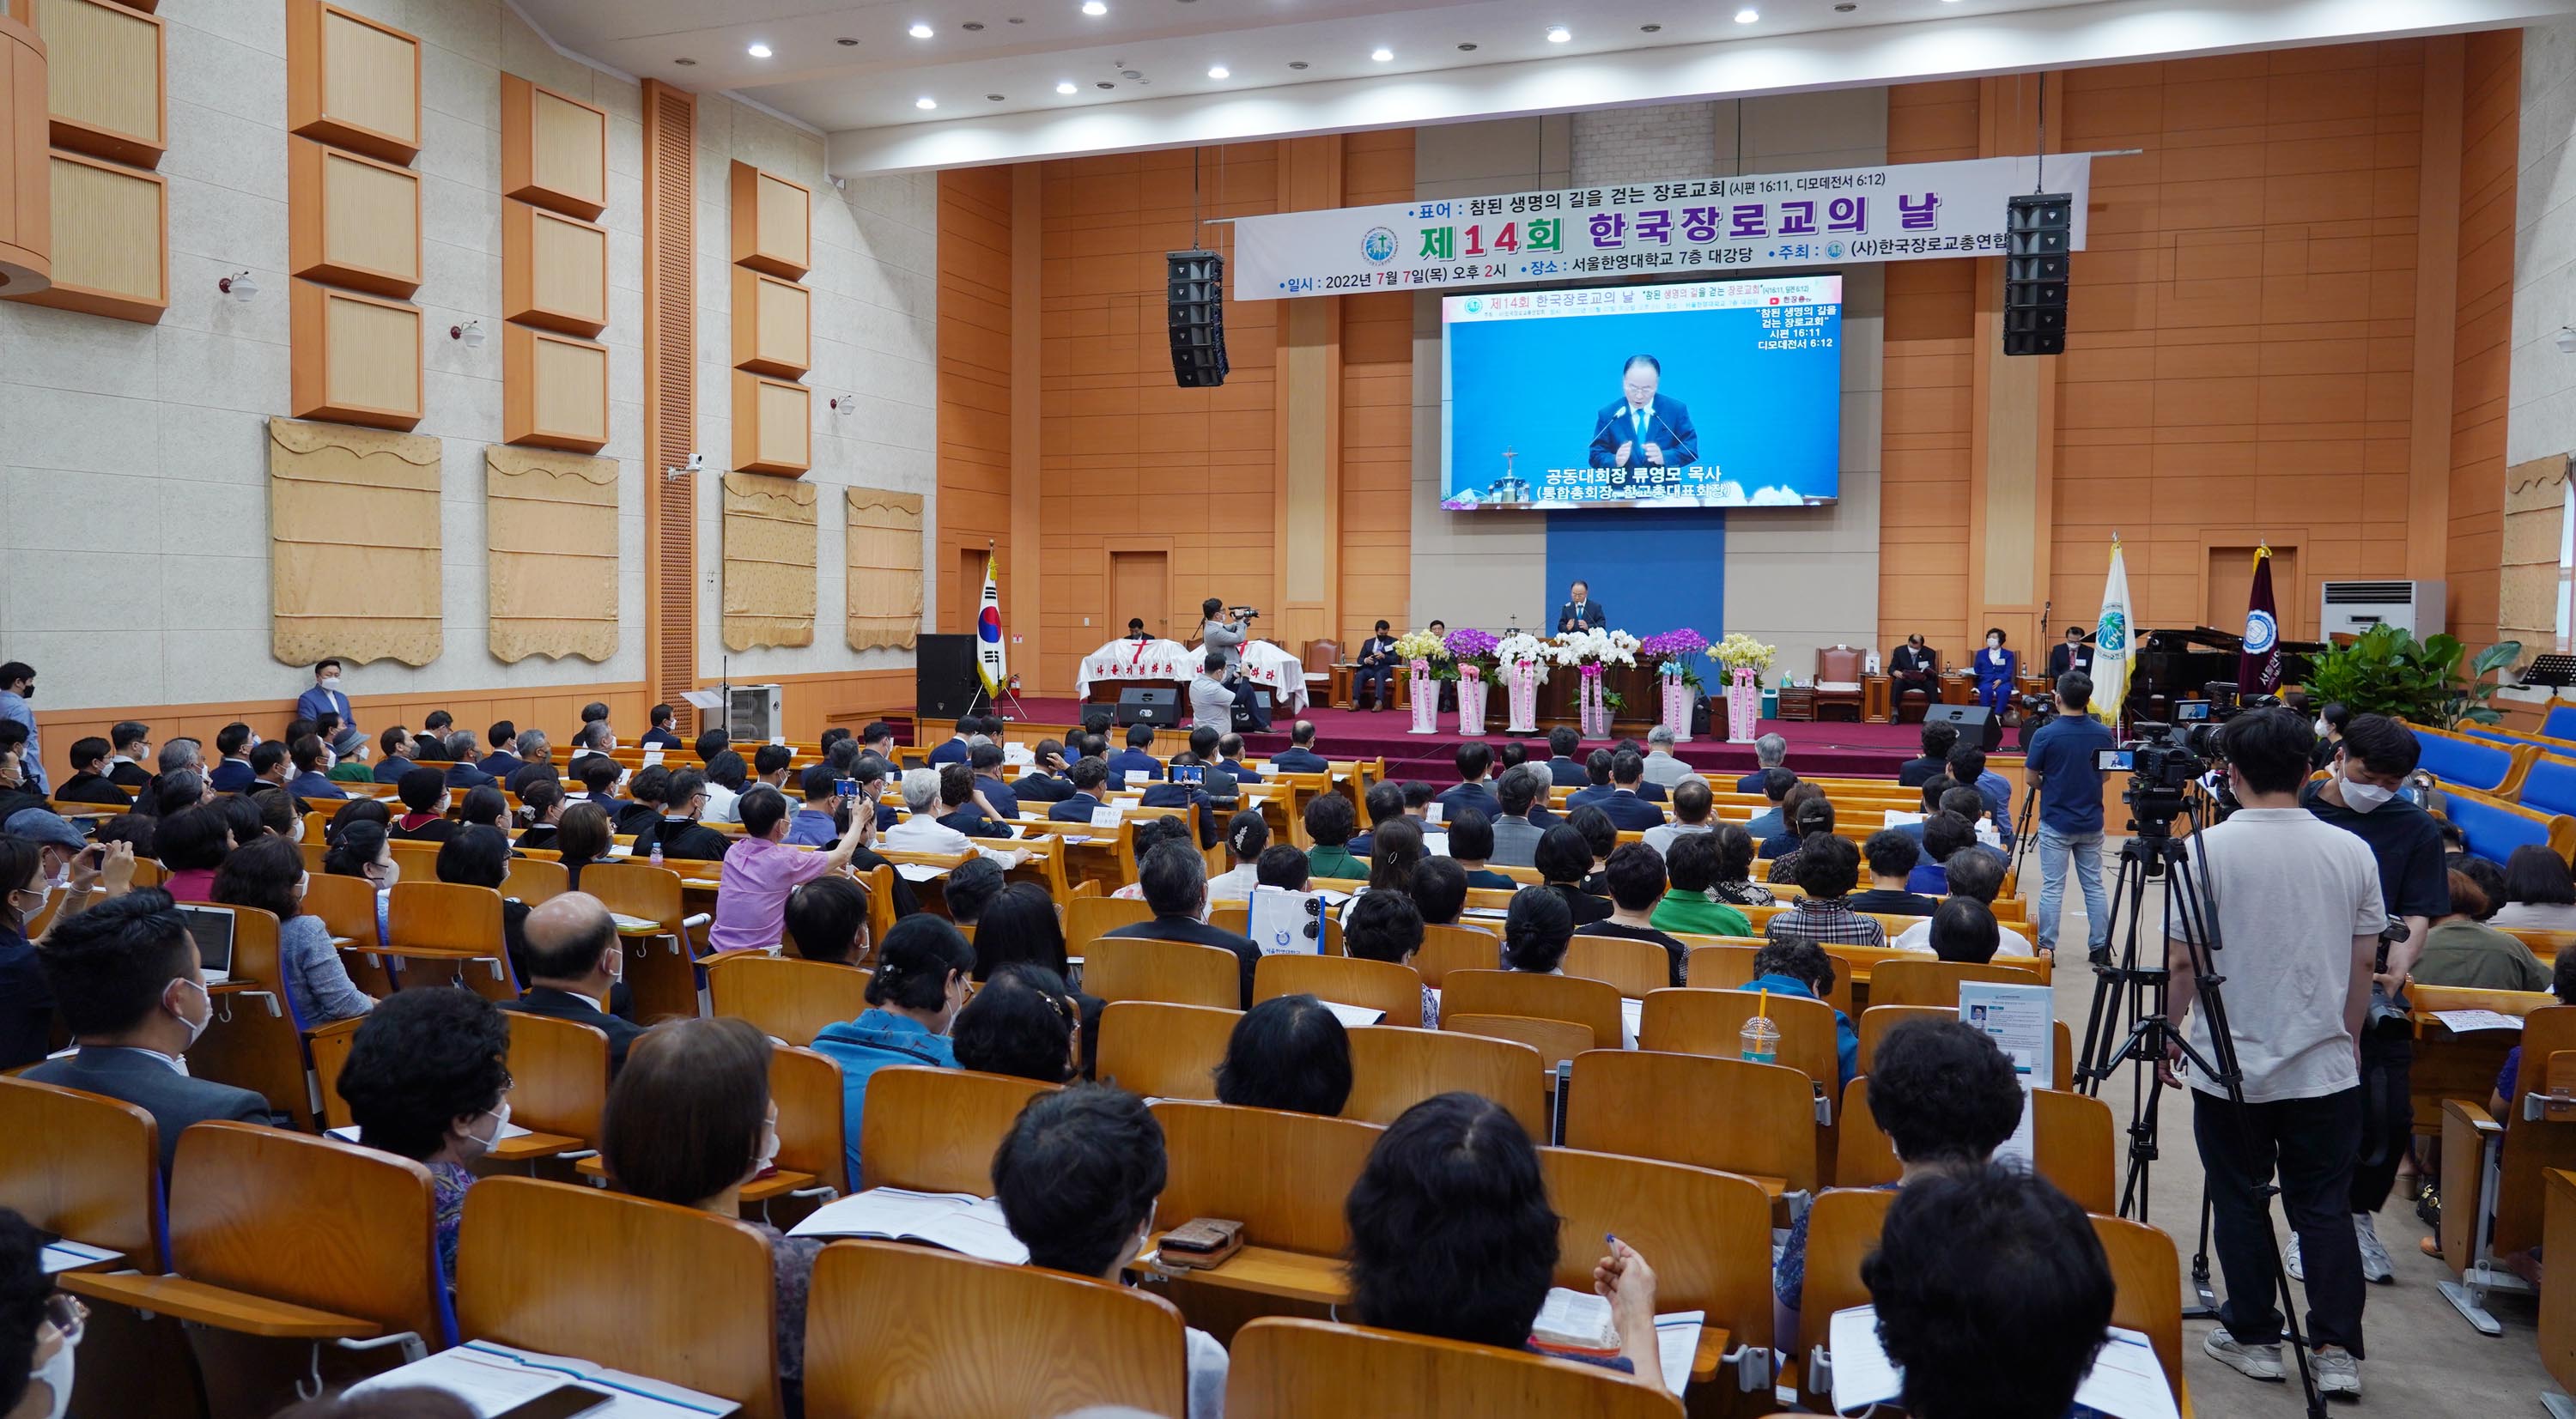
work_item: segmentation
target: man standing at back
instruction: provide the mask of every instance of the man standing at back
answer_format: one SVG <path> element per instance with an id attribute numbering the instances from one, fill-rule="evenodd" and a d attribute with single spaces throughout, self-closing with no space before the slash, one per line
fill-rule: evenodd
<path id="1" fill-rule="evenodd" d="M 25 790 L 42 796 L 49 791 L 41 761 L 40 736 L 30 703 L 35 692 L 36 670 L 28 663 L 13 661 L 0 665 L 0 719 L 24 725 L 26 731 L 25 746 L 20 769 Z"/>
<path id="2" fill-rule="evenodd" d="M 296 716 L 318 722 L 324 714 L 337 713 L 342 726 L 357 728 L 350 700 L 340 689 L 342 666 L 338 658 L 327 658 L 316 663 L 314 670 L 315 683 L 301 694 L 296 703 Z"/>
<path id="3" fill-rule="evenodd" d="M 2071 859 L 2086 903 L 2088 948 L 2097 952 L 2108 944 L 2111 924 L 2101 880 L 2103 829 L 2103 782 L 2096 755 L 2117 745 L 2112 733 L 2087 710 L 2094 690 L 2089 675 L 2070 671 L 2055 682 L 2058 714 L 2029 737 L 2025 759 L 2026 792 L 2039 793 L 2039 850 L 2043 879 L 2033 923 L 2039 953 L 2054 955 L 2067 870 Z"/>
<path id="4" fill-rule="evenodd" d="M 1194 728 L 1210 729 L 1220 735 L 1232 732 L 1232 712 L 1237 700 L 1235 689 L 1224 681 L 1227 665 L 1224 653 L 1212 648 L 1205 653 L 1202 663 L 1189 688 Z"/>

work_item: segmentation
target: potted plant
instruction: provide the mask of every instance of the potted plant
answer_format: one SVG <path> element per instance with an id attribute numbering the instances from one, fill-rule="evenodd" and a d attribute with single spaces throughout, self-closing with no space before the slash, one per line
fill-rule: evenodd
<path id="1" fill-rule="evenodd" d="M 1555 663 L 1576 669 L 1582 677 L 1579 705 L 1581 736 L 1588 740 L 1605 740 L 1611 737 L 1612 713 L 1620 705 L 1604 684 L 1604 667 L 1609 665 L 1634 666 L 1640 642 L 1624 631 L 1589 628 L 1557 636 L 1553 642 Z"/>
<path id="2" fill-rule="evenodd" d="M 2312 704 L 2342 703 L 2354 713 L 2377 713 L 2403 718 L 2413 723 L 2449 729 L 2462 723 L 2497 724 L 2504 716 L 2490 704 L 2502 681 L 2491 677 L 2520 658 L 2524 647 L 2517 641 L 2498 641 L 2469 659 L 2462 641 L 2445 633 L 2420 640 L 2403 628 L 2383 623 L 2366 631 L 2350 645 L 2336 648 L 2317 658 L 2305 688 Z"/>
<path id="3" fill-rule="evenodd" d="M 1550 653 L 1548 645 L 1527 632 L 1515 631 L 1499 640 L 1493 652 L 1507 691 L 1509 710 L 1508 734 L 1536 734 L 1536 687 L 1546 676 Z"/>
<path id="4" fill-rule="evenodd" d="M 1415 630 L 1398 638 L 1394 650 L 1410 676 L 1409 694 L 1413 721 L 1409 732 L 1419 734 L 1435 733 L 1438 695 L 1435 667 L 1446 662 L 1447 653 L 1441 639 L 1426 630 Z"/>
<path id="5" fill-rule="evenodd" d="M 1492 634 L 1473 627 L 1462 627 L 1448 632 L 1443 645 L 1451 664 L 1456 667 L 1458 720 L 1461 734 L 1481 736 L 1485 731 L 1484 724 L 1490 685 L 1488 674 L 1495 666 L 1494 654 L 1499 642 Z"/>
<path id="6" fill-rule="evenodd" d="M 1705 650 L 1704 654 L 1727 669 L 1728 738 L 1741 741 L 1753 739 L 1757 734 L 1761 700 L 1760 676 L 1773 664 L 1777 647 L 1754 640 L 1741 633 L 1728 633 L 1721 641 Z"/>
<path id="7" fill-rule="evenodd" d="M 1690 741 L 1693 702 L 1702 683 L 1690 661 L 1708 647 L 1707 639 L 1694 629 L 1684 627 L 1645 638 L 1639 652 L 1655 658 L 1660 681 L 1661 723 L 1674 734 L 1677 743 Z"/>

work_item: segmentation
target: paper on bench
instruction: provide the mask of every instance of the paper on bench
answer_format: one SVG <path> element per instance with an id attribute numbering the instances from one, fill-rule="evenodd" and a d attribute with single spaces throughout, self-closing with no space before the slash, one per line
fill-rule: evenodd
<path id="1" fill-rule="evenodd" d="M 1027 1264 L 1030 1253 L 1011 1233 L 997 1201 L 962 1193 L 928 1193 L 892 1188 L 876 1188 L 824 1205 L 791 1229 L 790 1236 L 857 1236 L 926 1243 L 979 1258 L 1017 1265 Z"/>
<path id="2" fill-rule="evenodd" d="M 2456 1034 L 2490 1030 L 2507 1030 L 2520 1031 L 2525 1025 L 2521 1018 L 2493 1010 L 2479 1009 L 2432 1011 L 2433 1017 Z"/>
<path id="3" fill-rule="evenodd" d="M 2161 1365 L 2144 1333 L 2110 1326 L 2106 1344 L 2075 1395 L 2075 1401 L 2117 1419 L 2178 1419 L 2175 1401 Z M 1859 1306 L 1836 1312 L 1831 1319 L 1828 1341 L 1833 1363 L 1832 1406 L 1837 1413 L 1851 1413 L 1870 1404 L 1895 1402 L 1901 1391 L 1901 1372 L 1887 1357 L 1878 1339 L 1874 1306 Z"/>
<path id="4" fill-rule="evenodd" d="M 1623 1048 L 1636 1050 L 1642 1015 L 1642 999 L 1623 996 L 1620 1002 L 1623 1028 Z"/>
<path id="5" fill-rule="evenodd" d="M 930 864 L 902 863 L 896 865 L 897 874 L 906 881 L 921 883 L 934 880 L 947 874 L 950 869 Z"/>
<path id="6" fill-rule="evenodd" d="M 1661 1378 L 1668 1391 L 1677 1397 L 1683 1395 L 1696 1359 L 1700 1337 L 1705 1325 L 1704 1311 L 1658 1314 L 1656 1321 Z"/>
<path id="7" fill-rule="evenodd" d="M 43 1251 L 43 1271 L 48 1276 L 64 1271 L 119 1259 L 123 1254 L 66 1239 L 60 1239 L 45 1245 Z"/>
<path id="8" fill-rule="evenodd" d="M 1121 810 L 1113 805 L 1100 805 L 1091 810 L 1091 826 L 1115 829 L 1121 824 Z"/>
<path id="9" fill-rule="evenodd" d="M 1329 1001 L 1321 1001 L 1323 1005 L 1347 1028 L 1375 1025 L 1384 1020 L 1385 1010 L 1351 1005 Z"/>
<path id="10" fill-rule="evenodd" d="M 569 1384 L 577 1383 L 607 1392 L 612 1401 L 588 1413 L 601 1419 L 678 1419 L 682 1416 L 720 1416 L 738 1413 L 740 1406 L 730 1401 L 575 1359 L 522 1350 L 477 1339 L 360 1381 L 346 1392 L 352 1396 L 408 1387 L 431 1388 L 463 1400 L 480 1419 L 486 1419 Z"/>

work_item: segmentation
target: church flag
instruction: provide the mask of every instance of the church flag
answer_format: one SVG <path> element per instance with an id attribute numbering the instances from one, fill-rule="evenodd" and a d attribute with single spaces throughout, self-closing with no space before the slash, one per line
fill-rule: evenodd
<path id="1" fill-rule="evenodd" d="M 2272 554 L 2266 544 L 2257 548 L 2238 674 L 2240 695 L 2278 693 L 2281 677 L 2278 624 L 2271 565 Z"/>

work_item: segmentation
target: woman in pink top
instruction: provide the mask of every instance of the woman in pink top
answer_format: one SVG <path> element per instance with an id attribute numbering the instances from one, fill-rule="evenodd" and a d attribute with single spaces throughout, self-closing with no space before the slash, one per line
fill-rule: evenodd
<path id="1" fill-rule="evenodd" d="M 789 824 L 789 804 L 777 790 L 764 786 L 744 794 L 737 803 L 744 831 L 741 840 L 728 849 L 722 861 L 717 903 L 708 939 L 712 951 L 764 949 L 782 942 L 785 901 L 794 888 L 828 873 L 846 871 L 857 845 L 858 833 L 845 833 L 834 848 L 818 852 L 784 844 Z"/>

